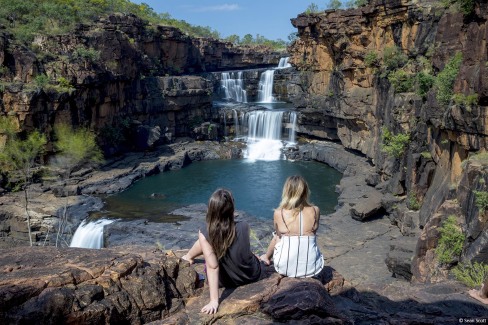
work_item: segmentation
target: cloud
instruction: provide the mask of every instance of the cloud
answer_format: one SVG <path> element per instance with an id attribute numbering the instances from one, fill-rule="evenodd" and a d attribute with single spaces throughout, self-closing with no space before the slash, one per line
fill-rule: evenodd
<path id="1" fill-rule="evenodd" d="M 240 10 L 240 8 L 238 4 L 224 4 L 220 5 L 211 6 L 199 7 L 194 7 L 193 6 L 192 11 L 199 12 L 221 11 L 233 11 Z"/>

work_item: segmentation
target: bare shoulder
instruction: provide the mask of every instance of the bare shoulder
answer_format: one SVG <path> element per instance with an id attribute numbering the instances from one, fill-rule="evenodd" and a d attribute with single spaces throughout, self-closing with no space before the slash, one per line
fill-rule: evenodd
<path id="1" fill-rule="evenodd" d="M 315 215 L 320 215 L 320 209 L 316 206 L 307 206 L 309 207 L 305 207 L 304 210 L 305 211 L 308 213 L 313 214 L 311 215 L 317 214 Z"/>

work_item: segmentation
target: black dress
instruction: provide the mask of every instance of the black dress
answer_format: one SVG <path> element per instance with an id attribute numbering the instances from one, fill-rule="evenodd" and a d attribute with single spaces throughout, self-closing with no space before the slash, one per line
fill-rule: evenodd
<path id="1" fill-rule="evenodd" d="M 261 275 L 261 264 L 259 260 L 251 251 L 250 244 L 249 225 L 243 221 L 236 221 L 235 225 L 236 229 L 236 235 L 235 239 L 224 256 L 219 261 L 219 286 L 229 288 L 231 288 L 258 281 Z M 208 241 L 208 234 L 205 228 L 202 232 Z"/>

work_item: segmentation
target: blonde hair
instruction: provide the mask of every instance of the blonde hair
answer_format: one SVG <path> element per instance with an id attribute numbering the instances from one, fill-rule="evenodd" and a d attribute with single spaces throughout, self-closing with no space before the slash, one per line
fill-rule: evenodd
<path id="1" fill-rule="evenodd" d="M 287 178 L 283 188 L 282 199 L 278 208 L 281 209 L 294 210 L 293 215 L 298 214 L 298 211 L 304 208 L 312 205 L 309 201 L 310 191 L 307 183 L 303 177 L 296 175 Z"/>
<path id="2" fill-rule="evenodd" d="M 218 189 L 210 196 L 206 218 L 208 235 L 208 240 L 216 255 L 219 261 L 224 256 L 236 237 L 234 214 L 234 200 L 230 191 L 223 189 Z"/>

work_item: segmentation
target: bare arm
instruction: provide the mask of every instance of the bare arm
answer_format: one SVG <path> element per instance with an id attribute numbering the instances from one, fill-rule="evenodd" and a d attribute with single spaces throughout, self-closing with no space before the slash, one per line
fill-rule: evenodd
<path id="1" fill-rule="evenodd" d="M 219 294 L 218 290 L 219 276 L 219 267 L 217 258 L 211 246 L 203 234 L 199 232 L 199 240 L 202 251 L 205 259 L 210 295 L 210 302 L 201 309 L 201 312 L 209 314 L 213 314 L 216 313 L 219 305 Z"/>

